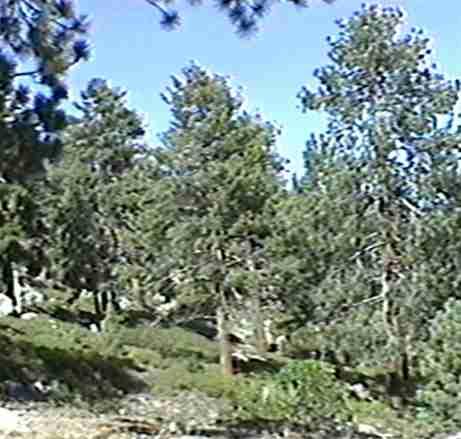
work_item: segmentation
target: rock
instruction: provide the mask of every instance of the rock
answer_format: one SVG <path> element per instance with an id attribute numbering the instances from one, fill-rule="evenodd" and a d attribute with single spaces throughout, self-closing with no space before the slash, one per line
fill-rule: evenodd
<path id="1" fill-rule="evenodd" d="M 18 414 L 11 410 L 6 409 L 0 407 L 0 431 L 5 434 L 16 433 L 28 433 L 29 429 L 24 425 L 24 423 Z"/>
<path id="2" fill-rule="evenodd" d="M 13 302 L 11 298 L 10 298 L 4 294 L 0 294 L 0 317 L 3 317 L 11 314 L 14 310 Z"/>
<path id="3" fill-rule="evenodd" d="M 127 298 L 123 296 L 117 300 L 118 305 L 122 311 L 124 311 L 130 309 L 132 306 L 132 302 Z"/>
<path id="4" fill-rule="evenodd" d="M 39 381 L 35 381 L 32 385 L 35 391 L 39 392 L 43 399 L 43 397 L 49 394 L 53 387 L 56 387 L 55 384 L 51 386 L 45 382 L 43 381 L 37 380 Z"/>
<path id="5" fill-rule="evenodd" d="M 370 438 L 378 438 L 382 439 L 389 438 L 393 435 L 383 433 L 378 431 L 376 428 L 370 425 L 366 424 L 357 424 L 356 429 L 357 433 L 364 435 L 365 435 Z"/>
<path id="6" fill-rule="evenodd" d="M 21 315 L 20 318 L 24 320 L 31 320 L 38 317 L 38 313 L 28 312 Z"/>
<path id="7" fill-rule="evenodd" d="M 371 398 L 370 392 L 368 390 L 364 384 L 361 383 L 357 383 L 350 386 L 350 389 L 353 396 L 360 400 L 370 400 Z"/>
<path id="8" fill-rule="evenodd" d="M 5 393 L 8 398 L 17 401 L 22 401 L 26 402 L 35 401 L 44 401 L 46 398 L 45 394 L 41 391 L 41 384 L 37 382 L 33 384 L 26 384 L 10 381 L 5 382 Z"/>
<path id="9" fill-rule="evenodd" d="M 178 307 L 178 303 L 177 301 L 173 299 L 172 301 L 159 305 L 156 307 L 156 311 L 162 315 L 167 316 L 170 312 L 174 310 Z"/>
<path id="10" fill-rule="evenodd" d="M 169 433 L 175 433 L 180 431 L 180 429 L 177 423 L 173 421 L 169 423 L 167 429 Z"/>
<path id="11" fill-rule="evenodd" d="M 96 323 L 91 323 L 88 328 L 90 331 L 96 334 L 98 334 L 102 332 L 101 329 L 100 325 L 99 325 Z"/>

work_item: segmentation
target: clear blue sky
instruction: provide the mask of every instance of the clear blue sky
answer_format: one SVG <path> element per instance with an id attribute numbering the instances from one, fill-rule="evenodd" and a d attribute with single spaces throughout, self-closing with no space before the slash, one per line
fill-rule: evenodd
<path id="1" fill-rule="evenodd" d="M 212 1 L 204 0 L 204 6 L 190 8 L 184 0 L 178 3 L 183 20 L 182 28 L 172 33 L 160 29 L 158 14 L 142 0 L 80 0 L 77 4 L 81 12 L 89 14 L 92 20 L 91 41 L 93 48 L 92 60 L 71 71 L 70 81 L 72 97 L 76 99 L 90 78 L 99 77 L 107 78 L 113 86 L 119 86 L 129 91 L 129 105 L 146 116 L 151 143 L 158 144 L 156 134 L 167 129 L 170 116 L 168 108 L 158 95 L 170 83 L 169 76 L 177 73 L 192 60 L 217 73 L 230 76 L 234 85 L 243 87 L 250 111 L 261 111 L 264 117 L 281 125 L 283 130 L 278 147 L 280 153 L 291 160 L 291 169 L 299 173 L 303 171 L 302 156 L 305 142 L 311 132 L 321 130 L 324 118 L 314 113 L 302 114 L 298 107 L 297 93 L 304 84 L 317 85 L 312 76 L 313 70 L 327 62 L 326 36 L 337 34 L 335 19 L 348 17 L 361 6 L 363 0 L 337 0 L 331 7 L 318 0 L 311 0 L 311 8 L 299 10 L 287 4 L 278 4 L 265 20 L 259 34 L 250 39 L 240 39 L 234 32 L 225 15 L 215 10 Z M 449 78 L 461 77 L 461 2 L 457 0 L 381 0 L 380 4 L 404 6 L 410 26 L 423 27 L 435 40 L 435 60 Z"/>

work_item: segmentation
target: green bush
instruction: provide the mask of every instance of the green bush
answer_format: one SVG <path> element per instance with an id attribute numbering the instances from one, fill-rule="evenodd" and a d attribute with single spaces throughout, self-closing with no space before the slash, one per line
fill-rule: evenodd
<path id="1" fill-rule="evenodd" d="M 313 421 L 329 418 L 341 417 L 346 415 L 346 393 L 344 388 L 335 378 L 333 368 L 321 362 L 310 360 L 304 361 L 293 361 L 274 375 L 253 378 L 241 385 L 236 402 L 239 408 L 238 416 L 245 419 L 276 421 L 283 421 L 312 424 Z"/>
<path id="2" fill-rule="evenodd" d="M 423 349 L 420 364 L 421 373 L 426 380 L 426 385 L 419 393 L 417 399 L 420 419 L 458 427 L 461 425 L 461 337 L 461 301 L 452 299 L 446 303 L 443 310 L 438 313 L 432 323 L 430 330 L 430 339 Z"/>

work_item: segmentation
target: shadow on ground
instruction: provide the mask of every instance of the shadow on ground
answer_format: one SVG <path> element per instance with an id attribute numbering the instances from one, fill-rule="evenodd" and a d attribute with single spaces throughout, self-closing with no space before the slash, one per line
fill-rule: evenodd
<path id="1" fill-rule="evenodd" d="M 148 385 L 135 374 L 136 367 L 132 360 L 103 355 L 94 350 L 85 350 L 81 348 L 69 349 L 39 345 L 4 334 L 0 334 L 0 388 L 2 397 L 8 397 L 8 389 L 12 388 L 11 383 L 21 386 L 29 386 L 37 382 L 44 383 L 51 398 L 57 401 L 70 401 L 76 398 L 86 402 L 93 402 L 114 399 L 131 392 L 147 391 Z"/>

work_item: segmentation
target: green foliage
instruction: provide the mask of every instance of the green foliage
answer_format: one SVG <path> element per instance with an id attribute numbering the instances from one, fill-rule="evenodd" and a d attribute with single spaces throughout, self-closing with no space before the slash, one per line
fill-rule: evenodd
<path id="1" fill-rule="evenodd" d="M 0 197 L 2 201 L 0 213 L 1 217 L 0 224 L 0 248 L 2 253 L 6 252 L 14 243 L 27 237 L 29 223 L 27 219 L 34 207 L 30 195 L 27 190 L 20 186 L 16 185 L 0 184 Z M 25 215 L 18 215 L 18 212 L 25 213 Z"/>
<path id="2" fill-rule="evenodd" d="M 132 390 L 150 388 L 157 393 L 199 392 L 234 403 L 237 420 L 286 422 L 314 425 L 326 419 L 376 420 L 382 412 L 390 424 L 398 418 L 388 399 L 394 386 L 408 405 L 400 409 L 411 414 L 416 401 L 419 419 L 459 428 L 461 360 L 459 356 L 461 229 L 458 152 L 461 131 L 454 127 L 454 111 L 459 91 L 458 83 L 446 80 L 432 64 L 428 37 L 420 30 L 403 35 L 404 15 L 400 9 L 365 6 L 349 20 L 339 22 L 338 37 L 329 39 L 331 63 L 315 72 L 320 84 L 318 90 L 305 89 L 299 94 L 304 110 L 324 110 L 329 118 L 326 133 L 310 137 L 305 155 L 306 175 L 289 194 L 283 187 L 284 162 L 275 150 L 279 128 L 244 110 L 244 99 L 225 78 L 193 64 L 185 68 L 163 95 L 173 114 L 170 128 L 161 136 L 162 146 L 154 150 L 145 146 L 143 119 L 126 105 L 126 93 L 99 79 L 90 81 L 77 106 L 81 114 L 70 123 L 57 105 L 67 98 L 63 80 L 70 65 L 85 57 L 86 44 L 74 41 L 77 33 L 84 31 L 68 2 L 17 1 L 10 4 L 40 10 L 12 26 L 17 9 L 1 9 L 9 17 L 0 31 L 5 47 L 38 67 L 31 75 L 52 91 L 50 97 L 38 95 L 33 103 L 27 100 L 27 92 L 17 86 L 18 66 L 0 53 L 0 245 L 4 287 L 15 261 L 29 269 L 29 281 L 45 267 L 44 291 L 55 280 L 60 289 L 122 292 L 138 305 L 129 311 L 158 324 L 163 317 L 165 326 L 122 327 L 130 316 L 116 315 L 106 333 L 97 335 L 69 322 L 89 309 L 91 296 L 75 312 L 66 309 L 57 289 L 46 291 L 55 300 L 43 306 L 52 315 L 27 321 L 6 318 L 0 339 L 1 378 L 19 381 L 45 377 L 59 380 L 59 399 L 113 398 Z M 224 308 L 224 325 L 262 353 L 265 348 L 265 319 L 292 338 L 283 356 L 265 352 L 265 373 L 251 362 L 240 368 L 240 376 L 221 376 L 218 363 L 230 351 L 199 335 L 174 326 L 180 319 L 216 316 Z M 372 400 L 350 401 L 351 389 L 337 379 L 332 366 L 322 362 L 292 360 L 309 356 L 316 350 L 327 360 L 348 362 L 348 368 L 335 368 L 340 379 L 369 386 Z M 406 358 L 421 360 L 413 375 L 426 381 L 414 402 L 414 380 L 403 381 L 394 368 Z M 236 25 L 252 26 L 247 14 L 257 4 L 233 12 Z M 170 313 L 160 316 L 154 302 L 159 294 L 172 306 Z M 55 158 L 62 141 L 65 145 L 61 162 L 48 168 L 42 158 Z M 252 346 L 239 346 L 245 354 Z M 30 177 L 46 175 L 41 182 Z"/>
<path id="3" fill-rule="evenodd" d="M 461 425 L 461 416 L 459 412 L 461 401 L 461 360 L 459 335 L 461 327 L 461 300 L 449 299 L 446 303 L 443 310 L 439 311 L 431 323 L 430 337 L 422 349 L 420 364 L 421 372 L 427 381 L 421 390 L 418 398 L 420 418 L 431 422 L 436 421 L 445 425 L 457 428 Z"/>
<path id="4" fill-rule="evenodd" d="M 181 394 L 181 392 L 199 392 L 214 398 L 231 401 L 235 401 L 238 397 L 240 386 L 245 381 L 240 377 L 224 376 L 218 366 L 211 366 L 203 367 L 203 364 L 197 364 L 196 368 L 192 369 L 181 362 L 159 371 L 156 375 L 156 379 L 152 386 L 154 392 L 158 392 L 165 395 Z"/>
<path id="5" fill-rule="evenodd" d="M 88 46 L 84 39 L 87 30 L 86 19 L 77 15 L 72 1 L 58 1 L 19 0 L 2 3 L 0 14 L 0 224 L 0 245 L 2 249 L 0 263 L 3 274 L 3 283 L 7 284 L 12 272 L 12 264 L 17 263 L 30 269 L 35 276 L 47 262 L 41 241 L 44 227 L 38 208 L 39 203 L 34 192 L 33 181 L 46 175 L 47 163 L 58 159 L 62 150 L 61 134 L 67 123 L 67 115 L 59 106 L 69 97 L 65 80 L 70 68 L 88 57 Z M 11 284 L 6 291 L 11 295 Z M 30 83 L 34 83 L 34 89 L 29 88 Z"/>
<path id="6" fill-rule="evenodd" d="M 282 298 L 288 312 L 286 323 L 291 332 L 312 323 L 314 331 L 317 325 L 337 318 L 338 309 L 348 311 L 348 306 L 356 303 L 368 297 L 372 257 L 364 251 L 372 242 L 374 224 L 369 217 L 360 217 L 361 206 L 354 195 L 351 175 L 351 171 L 337 164 L 323 163 L 316 168 L 323 171 L 322 188 L 309 190 L 302 194 L 291 195 L 287 198 L 281 197 L 273 207 L 275 212 L 271 233 L 266 240 L 267 255 L 271 263 L 272 282 L 283 292 Z"/>
<path id="7" fill-rule="evenodd" d="M 5 366 L 0 373 L 0 381 L 32 382 L 39 380 L 50 383 L 57 382 L 52 394 L 54 400 L 74 402 L 80 401 L 94 403 L 101 400 L 117 398 L 127 392 L 150 389 L 167 395 L 184 390 L 200 391 L 211 395 L 224 397 L 232 391 L 234 381 L 221 379 L 218 366 L 218 345 L 202 337 L 179 328 L 167 329 L 155 329 L 151 328 L 131 329 L 118 325 L 111 333 L 95 334 L 77 325 L 47 318 L 38 318 L 27 321 L 4 317 L 0 342 L 1 351 L 0 358 Z M 144 371 L 143 375 L 136 375 L 140 371 Z"/>
<path id="8" fill-rule="evenodd" d="M 0 176 L 7 181 L 24 183 L 32 177 L 43 176 L 45 171 L 42 159 L 57 159 L 62 144 L 58 135 L 66 125 L 66 115 L 59 107 L 60 103 L 67 98 L 68 94 L 64 80 L 69 68 L 88 56 L 88 45 L 83 39 L 87 30 L 86 18 L 78 16 L 71 1 L 54 0 L 49 2 L 17 0 L 3 5 L 0 14 L 1 23 L 0 38 L 3 47 L 0 53 L 0 138 Z M 34 96 L 28 86 L 19 82 L 22 77 L 32 79 L 49 91 L 49 95 L 39 92 Z"/>
<path id="9" fill-rule="evenodd" d="M 338 21 L 339 35 L 328 39 L 330 64 L 316 70 L 314 74 L 320 83 L 317 91 L 304 87 L 299 96 L 304 110 L 323 110 L 329 119 L 326 132 L 309 139 L 305 155 L 306 165 L 303 196 L 320 207 L 304 214 L 314 234 L 324 237 L 323 242 L 304 245 L 313 254 L 318 250 L 320 262 L 312 262 L 314 276 L 306 279 L 306 266 L 299 276 L 309 287 L 294 300 L 297 323 L 308 320 L 314 330 L 320 327 L 322 342 L 335 350 L 348 346 L 356 362 L 368 364 L 401 357 L 416 355 L 418 341 L 427 336 L 427 323 L 453 292 L 453 278 L 447 279 L 446 261 L 457 265 L 456 214 L 450 209 L 456 205 L 459 190 L 450 181 L 460 133 L 443 120 L 453 120 L 453 112 L 458 99 L 458 82 L 446 80 L 437 70 L 431 57 L 430 41 L 423 31 L 415 30 L 405 35 L 402 31 L 405 20 L 405 13 L 399 8 L 365 5 L 349 19 Z M 450 245 L 441 237 L 450 235 Z"/>
<path id="10" fill-rule="evenodd" d="M 244 2 L 228 2 L 224 0 L 220 0 L 217 5 L 228 17 L 232 25 L 234 26 L 237 33 L 242 36 L 249 36 L 258 30 L 259 22 L 271 11 L 272 3 L 266 0 L 248 0 Z M 175 2 L 162 0 L 145 0 L 149 5 L 154 6 L 156 10 L 160 12 L 161 16 L 160 24 L 166 29 L 171 30 L 177 28 L 181 23 L 179 12 L 171 7 Z M 297 7 L 305 7 L 309 6 L 309 0 L 290 0 L 290 2 Z M 331 4 L 336 0 L 323 0 L 324 3 Z"/>
<path id="11" fill-rule="evenodd" d="M 336 381 L 333 368 L 318 361 L 305 360 L 307 361 L 293 361 L 274 375 L 263 378 L 252 378 L 241 386 L 237 401 L 239 408 L 239 416 L 246 419 L 274 421 L 285 421 L 306 424 L 311 424 L 327 418 L 340 418 L 346 414 L 345 389 Z"/>
<path id="12" fill-rule="evenodd" d="M 179 328 L 164 329 L 160 328 L 143 328 L 135 329 L 125 328 L 116 335 L 122 345 L 135 346 L 139 348 L 146 349 L 157 352 L 162 356 L 166 358 L 187 358 L 194 362 L 202 362 L 217 363 L 218 357 L 218 352 L 215 344 L 202 336 L 187 331 Z"/>
<path id="13" fill-rule="evenodd" d="M 120 176 L 129 169 L 133 167 L 135 159 L 143 156 L 145 149 L 143 142 L 143 137 L 145 133 L 142 119 L 137 113 L 127 107 L 126 97 L 127 92 L 110 86 L 107 81 L 97 78 L 91 80 L 81 95 L 81 103 L 74 104 L 82 114 L 78 121 L 70 126 L 66 132 L 67 150 L 68 155 L 78 155 L 79 161 L 96 170 L 101 178 Z"/>
<path id="14" fill-rule="evenodd" d="M 83 117 L 67 129 L 65 134 L 66 148 L 62 162 L 49 171 L 47 181 L 41 185 L 42 214 L 46 218 L 49 234 L 47 242 L 54 277 L 73 289 L 85 289 L 96 292 L 104 286 L 117 289 L 117 269 L 122 258 L 127 256 L 123 235 L 126 225 L 122 216 L 117 214 L 121 203 L 115 195 L 123 185 L 123 178 L 134 168 L 137 156 L 143 153 L 142 137 L 144 133 L 141 120 L 137 113 L 127 108 L 125 97 L 126 93 L 111 87 L 103 80 L 92 80 L 82 94 L 82 103 L 78 105 Z"/>
<path id="15" fill-rule="evenodd" d="M 164 278 L 168 279 L 168 289 L 185 308 L 207 313 L 214 312 L 224 298 L 232 302 L 237 293 L 246 297 L 263 281 L 261 271 L 255 267 L 263 267 L 261 247 L 263 238 L 269 231 L 270 217 L 263 216 L 265 204 L 282 189 L 278 178 L 282 163 L 274 150 L 276 131 L 274 126 L 242 111 L 242 97 L 231 89 L 226 79 L 210 73 L 198 66 L 193 65 L 183 70 L 183 79 L 173 78 L 173 85 L 164 97 L 171 106 L 173 117 L 171 127 L 162 138 L 164 146 L 155 153 L 165 174 L 157 186 L 160 196 L 156 207 L 165 215 L 155 225 L 163 228 L 162 247 L 152 258 L 157 262 L 152 268 L 163 282 L 156 285 L 158 291 L 165 287 Z M 159 249 L 159 241 L 151 243 L 153 249 Z"/>
<path id="16" fill-rule="evenodd" d="M 15 382 L 32 383 L 37 380 L 50 384 L 53 389 L 52 398 L 58 402 L 76 402 L 80 401 L 95 402 L 119 397 L 124 393 L 136 389 L 141 390 L 146 388 L 146 384 L 129 374 L 135 367 L 135 363 L 129 359 L 122 358 L 114 348 L 113 340 L 105 340 L 75 325 L 41 318 L 26 322 L 5 317 L 0 340 L 0 358 L 4 366 L 0 375 L 0 382 L 8 380 Z"/>

